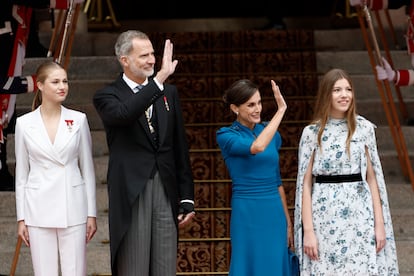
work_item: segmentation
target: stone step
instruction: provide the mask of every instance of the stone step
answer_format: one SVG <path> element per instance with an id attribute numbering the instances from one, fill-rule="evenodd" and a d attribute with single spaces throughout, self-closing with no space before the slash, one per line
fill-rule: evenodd
<path id="1" fill-rule="evenodd" d="M 414 276 L 414 264 L 413 260 L 414 252 L 414 241 L 396 241 L 397 252 L 399 267 L 400 276 Z"/>
<path id="2" fill-rule="evenodd" d="M 315 43 L 315 49 L 320 52 L 326 52 L 333 51 L 331 52 L 346 51 L 366 51 L 367 48 L 364 39 L 362 32 L 360 28 L 345 28 L 341 29 L 330 29 L 316 30 L 314 31 Z M 393 40 L 391 36 L 388 28 L 387 27 L 386 32 L 387 45 L 391 51 L 396 50 L 400 50 L 406 45 L 405 38 L 405 29 L 401 28 L 395 28 L 396 44 Z M 382 45 L 380 45 L 380 49 L 382 49 Z M 377 32 L 378 35 L 378 29 Z"/>
<path id="3" fill-rule="evenodd" d="M 395 236 L 396 240 L 404 241 L 405 240 L 410 241 L 414 241 L 414 222 L 413 218 L 414 214 L 414 187 L 410 184 L 402 182 L 390 182 L 386 184 L 387 186 L 387 192 L 393 224 Z"/>
<path id="4" fill-rule="evenodd" d="M 113 80 L 118 76 L 121 71 L 121 68 L 114 55 L 110 55 L 108 56 L 94 56 L 80 57 L 74 56 L 70 58 L 70 62 L 68 68 L 68 76 L 69 80 Z M 27 58 L 24 65 L 22 75 L 30 75 L 35 74 L 37 67 L 41 64 L 47 60 L 51 60 L 53 58 Z"/>
<path id="5" fill-rule="evenodd" d="M 322 74 L 330 69 L 334 67 L 341 68 L 345 70 L 349 73 L 353 75 L 369 75 L 373 74 L 373 70 L 370 63 L 370 59 L 367 51 L 361 50 L 351 50 L 347 51 L 319 51 L 316 53 L 317 59 L 317 69 L 318 73 Z M 392 61 L 396 68 L 408 69 L 412 68 L 408 54 L 407 56 L 407 51 L 397 50 L 392 50 L 391 53 Z M 385 57 L 385 52 L 381 55 Z"/>

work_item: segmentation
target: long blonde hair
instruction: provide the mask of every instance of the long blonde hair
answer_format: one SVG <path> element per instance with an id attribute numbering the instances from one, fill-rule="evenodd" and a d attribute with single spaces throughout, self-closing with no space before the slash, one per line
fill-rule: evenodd
<path id="1" fill-rule="evenodd" d="M 335 84 L 338 80 L 342 79 L 346 79 L 349 83 L 352 89 L 352 92 L 354 96 L 349 108 L 346 112 L 345 116 L 346 118 L 348 129 L 348 135 L 346 141 L 346 151 L 349 156 L 350 150 L 350 144 L 351 138 L 355 131 L 356 127 L 356 109 L 354 87 L 351 79 L 348 73 L 342 69 L 335 68 L 328 71 L 322 78 L 320 82 L 314 111 L 313 123 L 317 124 L 319 128 L 317 137 L 318 145 L 321 146 L 321 141 L 323 132 L 325 128 L 327 122 L 329 118 L 332 106 L 332 91 Z"/>
<path id="2" fill-rule="evenodd" d="M 42 83 L 46 80 L 49 74 L 50 70 L 57 69 L 61 69 L 65 70 L 63 66 L 58 63 L 54 61 L 47 61 L 38 66 L 38 67 L 36 71 L 36 81 Z M 42 101 L 42 98 L 41 91 L 38 89 L 35 93 L 32 104 L 32 110 L 34 110 L 41 105 Z"/>

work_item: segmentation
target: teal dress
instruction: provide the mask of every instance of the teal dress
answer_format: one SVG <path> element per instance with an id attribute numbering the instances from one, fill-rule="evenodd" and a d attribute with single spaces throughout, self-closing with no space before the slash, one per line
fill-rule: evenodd
<path id="1" fill-rule="evenodd" d="M 279 164 L 279 150 L 281 146 L 281 135 L 277 132 L 264 152 L 256 154 L 250 154 L 250 148 L 252 143 L 265 127 L 267 123 L 256 124 L 253 131 L 236 121 L 231 126 L 220 128 L 216 134 L 217 142 L 219 146 L 232 180 L 232 190 L 230 230 L 231 245 L 232 246 L 229 276 L 282 276 L 289 275 L 288 266 L 288 260 L 287 223 L 281 198 L 277 187 L 282 185 Z"/>

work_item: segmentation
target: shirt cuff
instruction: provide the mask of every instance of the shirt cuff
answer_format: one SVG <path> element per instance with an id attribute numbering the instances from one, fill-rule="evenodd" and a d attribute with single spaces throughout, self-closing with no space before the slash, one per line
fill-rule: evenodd
<path id="1" fill-rule="evenodd" d="M 164 88 L 163 84 L 159 83 L 159 82 L 154 76 L 154 81 L 160 90 L 163 91 L 164 89 Z"/>
<path id="2" fill-rule="evenodd" d="M 180 203 L 190 203 L 194 205 L 194 200 L 186 199 L 185 200 L 181 200 Z"/>

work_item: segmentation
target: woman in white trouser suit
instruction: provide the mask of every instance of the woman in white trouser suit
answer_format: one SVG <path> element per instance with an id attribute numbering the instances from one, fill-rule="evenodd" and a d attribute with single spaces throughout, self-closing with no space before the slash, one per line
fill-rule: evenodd
<path id="1" fill-rule="evenodd" d="M 96 222 L 96 190 L 94 168 L 91 145 L 91 136 L 86 114 L 65 108 L 62 104 L 68 93 L 68 83 L 66 70 L 57 63 L 50 61 L 43 64 L 38 68 L 37 77 L 38 92 L 34 98 L 33 111 L 17 118 L 15 134 L 16 176 L 16 204 L 18 227 L 18 234 L 25 244 L 30 247 L 34 271 L 36 276 L 59 276 L 59 255 L 60 259 L 61 272 L 63 276 L 86 276 L 86 245 L 94 235 L 97 229 Z"/>

